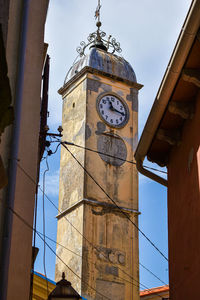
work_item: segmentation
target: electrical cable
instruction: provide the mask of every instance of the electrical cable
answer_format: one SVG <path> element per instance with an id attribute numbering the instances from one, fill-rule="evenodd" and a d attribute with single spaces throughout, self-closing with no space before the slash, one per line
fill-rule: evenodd
<path id="1" fill-rule="evenodd" d="M 140 265 L 147 271 L 152 275 L 158 280 L 165 285 L 167 285 L 167 283 L 160 279 L 158 276 L 153 273 L 146 267 L 141 263 L 138 264 Z"/>
<path id="2" fill-rule="evenodd" d="M 47 161 L 48 157 L 47 155 L 46 160 L 46 168 L 43 174 L 43 188 L 42 201 L 43 217 L 43 233 L 44 239 L 43 256 L 43 263 L 44 273 L 46 278 L 47 294 L 48 296 L 49 294 L 49 290 L 47 277 L 46 266 L 46 252 L 45 229 L 45 199 L 44 201 L 45 195 L 45 178 L 46 174 L 49 170 L 48 159 Z"/>
<path id="3" fill-rule="evenodd" d="M 36 231 L 37 217 L 37 212 L 38 196 L 38 184 L 36 187 L 35 201 L 34 214 L 34 226 L 33 226 Z M 33 252 L 32 255 L 32 269 L 31 278 L 30 289 L 29 300 L 32 300 L 33 296 L 33 282 L 34 266 L 34 261 Z M 32 251 L 35 251 L 36 241 L 36 234 L 34 230 L 33 235 L 33 248 L 34 250 Z"/>
<path id="4" fill-rule="evenodd" d="M 96 150 L 90 148 L 75 144 L 75 143 L 64 141 L 61 142 L 67 145 L 72 146 L 73 146 L 89 151 L 99 154 L 104 155 L 108 157 L 120 160 L 126 162 L 136 165 L 136 162 L 132 161 L 133 160 L 128 160 L 118 157 Z M 166 171 L 155 169 L 157 168 L 150 167 L 146 165 L 144 165 L 145 168 L 158 172 L 165 174 L 167 174 L 167 172 Z"/>
<path id="5" fill-rule="evenodd" d="M 54 240 L 48 236 L 44 236 L 52 242 L 56 244 L 70 252 L 75 255 L 78 256 L 83 259 L 87 259 L 85 258 L 81 255 L 68 248 L 60 243 Z M 165 285 L 167 285 L 167 283 L 166 283 L 162 280 L 156 275 L 149 270 L 149 269 L 139 262 L 139 266 L 140 265 L 147 271 L 152 275 L 158 280 Z M 132 280 L 136 281 L 139 285 L 144 287 L 145 289 L 150 290 L 150 288 L 149 288 L 145 285 L 141 283 L 125 272 L 120 268 L 118 269 L 120 270 L 130 277 Z M 92 262 L 92 261 L 93 260 L 88 257 L 90 259 L 91 263 L 95 265 L 96 264 Z M 119 278 L 124 280 L 127 281 L 126 279 L 119 277 Z M 41 234 L 42 233 L 38 231 L 38 233 L 39 233 Z M 130 283 L 129 280 L 128 282 Z"/>
<path id="6" fill-rule="evenodd" d="M 61 144 L 62 143 L 59 143 L 56 148 L 54 152 L 53 152 L 50 150 L 45 150 L 47 151 L 47 155 L 44 157 L 43 157 L 41 161 L 45 160 L 48 156 L 52 156 L 51 155 L 56 153 L 58 149 Z M 50 141 L 52 142 L 48 142 L 50 143 L 54 143 L 56 141 Z M 57 140 L 56 142 L 58 142 Z"/>
<path id="7" fill-rule="evenodd" d="M 101 293 L 99 292 L 90 285 L 85 281 L 77 274 L 63 261 L 64 260 L 59 257 L 61 256 L 57 256 L 59 255 L 49 246 L 49 244 L 45 241 L 46 246 L 50 249 L 53 254 L 66 266 L 71 272 L 85 284 L 90 288 L 93 290 L 102 297 L 107 299 L 110 300 L 112 300 Z M 38 235 L 44 242 L 44 239 L 38 234 Z"/>
<path id="8" fill-rule="evenodd" d="M 90 259 L 89 257 L 86 258 L 70 249 L 58 242 L 47 236 L 44 236 L 52 242 L 66 250 L 77 256 L 78 256 L 84 260 L 88 261 L 87 260 L 87 258 L 90 260 L 92 264 L 96 267 L 96 264 L 92 261 L 91 257 Z M 128 281 L 124 278 L 118 276 L 118 278 L 126 281 L 130 283 L 135 286 L 140 287 L 138 286 L 140 285 L 147 289 L 149 289 L 148 287 L 136 280 L 128 274 L 125 271 L 124 273 L 127 275 L 133 280 L 137 282 L 139 285 L 136 285 L 132 283 L 129 281 Z M 118 269 L 123 272 L 124 271 L 120 268 Z M 41 234 L 38 230 L 37 232 L 40 234 Z"/>
<path id="9" fill-rule="evenodd" d="M 59 143 L 56 148 L 54 152 L 51 153 L 51 155 L 56 153 L 58 149 L 61 144 L 62 143 Z M 51 141 L 51 143 L 52 143 L 52 142 Z"/>
<path id="10" fill-rule="evenodd" d="M 60 243 L 54 240 L 48 236 L 44 236 L 47 238 L 45 239 L 49 239 L 52 242 L 75 255 L 78 256 L 84 260 L 88 261 L 87 260 L 87 259 L 81 255 L 68 248 Z M 142 287 L 149 291 L 151 290 L 151 289 L 147 287 L 147 286 L 136 280 L 131 276 L 125 272 L 123 272 L 127 275 L 133 280 L 139 284 L 137 285 L 131 282 L 126 279 L 119 276 L 118 277 L 118 278 L 127 282 L 137 287 Z M 147 268 L 142 265 L 143 267 L 159 280 L 166 285 L 167 285 L 166 283 L 161 280 L 149 270 Z M 96 265 L 92 260 L 92 259 L 88 257 L 88 258 L 95 267 Z M 41 232 L 37 231 L 39 234 L 43 234 Z M 162 298 L 157 292 L 156 295 L 160 296 Z M 123 271 L 120 267 L 119 270 Z"/>
<path id="11" fill-rule="evenodd" d="M 51 251 L 65 266 L 77 277 L 90 288 L 93 290 L 102 297 L 109 300 L 113 300 L 111 299 L 97 291 L 96 289 L 91 286 L 85 281 L 81 280 L 83 279 L 71 269 L 58 255 L 49 245 L 41 235 L 40 235 L 37 230 L 36 233 L 39 237 L 46 245 Z M 33 231 L 34 231 L 34 228 L 22 217 L 14 210 L 10 207 L 8 207 L 12 212 L 16 216 L 30 229 Z M 47 280 L 48 280 L 47 276 L 46 279 Z"/>
<path id="12" fill-rule="evenodd" d="M 46 238 L 65 249 L 78 256 L 82 258 L 83 259 L 87 259 L 82 256 L 78 254 L 66 247 L 44 234 L 38 231 L 33 227 L 22 217 L 11 208 L 9 206 L 9 208 L 12 212 L 14 214 L 28 227 L 39 236 L 46 245 L 53 253 L 60 261 L 66 265 L 69 270 L 81 280 L 84 282 L 81 277 L 74 272 L 56 253 L 49 245 L 46 241 Z M 118 276 L 118 278 L 127 282 L 137 287 L 143 286 L 147 291 L 152 290 L 147 287 L 147 286 L 143 284 L 138 281 L 138 285 L 135 284 L 122 277 Z M 88 286 L 94 290 L 99 294 L 105 298 L 110 299 L 108 298 L 95 290 L 95 289 L 90 286 L 85 282 Z M 156 293 L 161 299 L 162 297 L 160 294 Z M 92 264 L 96 266 L 96 264 L 94 263 Z M 46 279 L 48 282 L 47 276 Z M 40 236 L 42 235 L 43 237 Z"/>
<path id="13" fill-rule="evenodd" d="M 121 160 L 124 161 L 134 164 L 136 164 L 132 161 L 124 160 L 124 159 L 114 156 L 98 151 L 85 147 L 72 143 L 64 141 L 64 143 L 68 145 L 72 145 L 77 147 L 83 149 L 94 152 L 95 153 L 96 153 L 108 156 L 112 158 L 116 158 Z M 147 268 L 142 264 L 139 262 L 140 265 L 147 271 L 162 283 L 165 283 L 163 284 L 168 285 L 156 275 Z M 166 173 L 166 172 L 159 170 L 157 170 L 157 169 L 146 166 L 146 168 L 149 168 L 153 170 L 163 172 L 161 173 Z M 57 150 L 58 146 L 62 143 L 59 143 L 56 149 L 56 151 L 51 154 L 53 154 L 57 152 Z M 51 143 L 54 142 L 56 141 L 51 141 Z M 131 277 L 128 273 L 127 275 Z M 68 250 L 70 251 L 69 248 Z M 133 277 L 132 279 L 134 280 Z M 56 142 L 58 142 L 57 140 Z"/>
<path id="14" fill-rule="evenodd" d="M 78 256 L 83 259 L 86 260 L 86 258 L 70 249 L 46 235 L 45 238 L 50 240 L 52 242 L 56 244 L 57 245 L 58 245 L 64 249 L 65 249 L 75 255 Z M 133 280 L 139 284 L 139 285 L 137 285 L 134 284 L 129 281 L 128 281 L 124 278 L 118 276 L 118 278 L 126 281 L 130 283 L 135 286 L 139 287 L 140 284 L 141 287 L 142 285 L 145 289 L 150 290 L 150 288 L 149 288 L 145 285 L 135 279 L 127 273 L 120 268 L 118 269 L 123 272 L 123 273 L 127 275 Z M 150 270 L 140 263 L 139 264 L 149 272 L 157 279 L 161 282 L 165 284 L 166 286 L 167 284 L 165 282 L 160 279 L 160 278 L 150 271 Z M 92 264 L 96 266 L 96 264 L 91 261 L 93 260 L 88 257 Z M 41 232 L 37 231 L 37 233 L 42 234 Z"/>
<path id="15" fill-rule="evenodd" d="M 111 201 L 118 209 L 132 224 L 142 235 L 156 250 L 167 262 L 168 260 L 168 259 L 151 240 L 147 236 L 130 218 L 117 204 L 104 189 L 96 180 L 87 170 L 73 154 L 64 143 L 61 142 L 61 144 L 70 154 L 83 169 L 85 172 L 95 183 L 102 191 Z"/>
<path id="16" fill-rule="evenodd" d="M 70 219 L 67 219 L 64 215 L 64 218 L 78 233 L 87 241 L 90 246 L 98 252 L 101 253 L 107 260 L 107 257 L 95 246 L 77 229 L 69 220 Z M 58 210 L 59 213 L 61 213 L 61 212 L 58 208 L 53 202 L 46 194 L 45 196 L 49 202 L 53 205 L 56 210 Z M 119 268 L 122 272 L 131 278 L 132 280 L 136 281 L 131 275 L 127 273 L 123 270 L 120 268 Z M 155 274 L 154 277 L 158 278 Z M 40 186 L 39 189 L 41 190 Z M 162 280 L 159 281 L 163 282 Z M 150 273 L 153 274 L 153 272 Z"/>
<path id="17" fill-rule="evenodd" d="M 72 227 L 73 228 L 87 241 L 90 246 L 98 252 L 101 253 L 107 260 L 107 257 L 94 245 L 75 227 L 64 215 L 64 218 Z M 44 192 L 44 194 L 46 198 L 59 213 L 62 213 L 59 209 L 49 197 Z M 17 164 L 18 166 L 31 181 L 35 184 L 36 184 L 33 178 L 18 164 Z M 123 270 L 119 268 L 120 270 L 132 279 L 134 280 L 136 280 L 132 278 L 132 276 L 127 273 Z M 43 191 L 39 185 L 38 187 L 43 194 Z M 154 274 L 154 275 L 156 278 L 158 277 Z M 160 281 L 162 282 L 161 278 Z M 152 274 L 154 273 L 152 272 L 151 272 Z"/>

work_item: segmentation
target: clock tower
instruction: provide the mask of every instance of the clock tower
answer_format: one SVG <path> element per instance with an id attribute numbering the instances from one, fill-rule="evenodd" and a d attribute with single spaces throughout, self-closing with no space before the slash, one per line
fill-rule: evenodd
<path id="1" fill-rule="evenodd" d="M 98 18 L 97 31 L 88 36 L 88 45 L 81 41 L 82 47 L 78 47 L 79 59 L 68 72 L 63 86 L 59 91 L 63 99 L 63 115 L 62 119 L 63 135 L 62 140 L 73 144 L 61 148 L 59 196 L 59 208 L 57 236 L 57 255 L 62 259 L 56 258 L 56 280 L 59 280 L 63 271 L 76 290 L 86 299 L 139 300 L 139 282 L 138 231 L 131 221 L 138 226 L 138 176 L 134 159 L 134 152 L 137 144 L 138 124 L 138 90 L 143 86 L 137 83 L 135 74 L 130 64 L 120 56 L 114 54 L 121 51 L 119 43 L 110 36 L 106 41 L 106 34 L 100 30 L 101 24 L 99 17 L 100 5 L 95 13 Z"/>

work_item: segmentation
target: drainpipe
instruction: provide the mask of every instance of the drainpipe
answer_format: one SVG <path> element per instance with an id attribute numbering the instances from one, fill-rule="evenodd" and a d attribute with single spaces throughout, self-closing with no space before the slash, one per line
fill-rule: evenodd
<path id="1" fill-rule="evenodd" d="M 7 188 L 7 197 L 6 201 L 7 205 L 5 213 L 5 222 L 4 227 L 3 246 L 2 269 L 2 276 L 0 293 L 2 297 L 1 298 L 2 300 L 6 300 L 7 296 L 8 283 L 10 254 L 11 244 L 13 217 L 12 213 L 8 207 L 14 208 L 15 193 L 16 183 L 17 165 L 19 146 L 20 129 L 21 117 L 21 112 L 23 95 L 24 79 L 25 60 L 26 50 L 27 34 L 28 26 L 28 20 L 29 6 L 30 0 L 22 0 L 22 15 L 20 32 L 19 55 L 19 61 L 17 74 L 16 91 L 14 106 L 15 114 L 12 137 L 11 146 L 11 153 L 9 166 L 8 175 L 9 180 Z"/>
<path id="2" fill-rule="evenodd" d="M 148 170 L 144 168 L 143 164 L 143 160 L 139 159 L 136 161 L 136 165 L 139 172 L 145 176 L 163 185 L 167 187 L 168 185 L 168 181 L 165 179 Z"/>

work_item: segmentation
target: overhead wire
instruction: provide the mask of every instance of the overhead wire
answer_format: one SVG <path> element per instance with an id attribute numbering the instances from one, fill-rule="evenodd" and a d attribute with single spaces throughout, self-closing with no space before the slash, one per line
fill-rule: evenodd
<path id="1" fill-rule="evenodd" d="M 62 143 L 73 146 L 90 151 L 96 153 L 107 156 L 112 158 L 121 160 L 129 163 L 136 164 L 136 163 L 132 161 L 126 160 L 122 158 L 117 157 L 103 152 L 88 148 L 89 147 L 85 147 L 69 142 L 65 141 Z M 162 280 L 156 275 L 147 268 L 142 264 L 139 262 L 140 265 L 153 276 L 160 281 L 160 282 L 165 284 L 166 285 L 168 284 L 166 283 Z M 146 166 L 143 167 L 145 167 L 155 171 L 157 171 L 167 174 L 167 172 L 150 167 Z"/>
<path id="2" fill-rule="evenodd" d="M 165 285 L 167 285 L 167 283 L 165 282 L 156 275 L 150 270 L 141 263 L 139 261 L 139 265 L 147 271 L 158 280 Z"/>
<path id="3" fill-rule="evenodd" d="M 168 260 L 168 259 L 162 252 L 147 236 L 130 218 L 119 206 L 111 197 L 105 190 L 97 181 L 88 171 L 80 162 L 68 148 L 62 141 L 61 144 L 70 154 L 81 167 L 85 172 L 95 183 L 102 191 L 111 201 L 118 209 L 132 224 L 142 235 L 156 250 L 167 262 Z"/>
<path id="4" fill-rule="evenodd" d="M 48 296 L 49 292 L 49 289 L 47 277 L 46 266 L 46 251 L 45 234 L 45 199 L 44 201 L 45 195 L 45 178 L 46 174 L 49 170 L 48 159 L 48 155 L 46 158 L 46 168 L 43 174 L 43 187 L 42 202 L 43 218 L 43 233 L 44 239 L 43 256 L 43 263 L 44 273 L 46 278 L 47 294 Z"/>
<path id="5" fill-rule="evenodd" d="M 36 229 L 36 233 L 39 237 L 46 245 L 51 251 L 66 267 L 77 277 L 90 288 L 93 290 L 102 297 L 109 300 L 113 300 L 111 299 L 99 292 L 94 288 L 91 286 L 85 281 L 69 267 L 59 256 L 49 245 L 41 235 L 41 233 L 40 235 Z M 13 209 L 10 207 L 8 207 L 16 217 L 22 221 L 27 227 L 33 231 L 34 231 L 34 228 L 21 216 Z M 48 278 L 45 279 L 48 280 Z"/>
<path id="6" fill-rule="evenodd" d="M 108 154 L 95 150 L 85 147 L 69 142 L 64 141 L 63 143 L 70 145 L 76 146 L 76 147 L 91 151 L 96 153 L 108 156 L 112 158 L 116 158 L 127 162 L 135 164 L 133 161 L 124 160 L 124 159 L 114 156 Z M 160 281 L 160 282 L 165 284 L 166 286 L 166 284 L 163 280 L 162 281 L 159 277 L 149 270 L 149 269 L 139 262 L 140 265 L 153 276 Z M 150 168 L 156 171 L 160 171 L 154 168 Z M 57 147 L 61 144 L 60 142 Z M 167 173 L 163 171 L 162 171 L 160 172 Z M 131 276 L 128 274 L 127 274 L 127 275 Z"/>
<path id="7" fill-rule="evenodd" d="M 66 250 L 77 256 L 78 256 L 84 260 L 88 261 L 87 260 L 87 258 L 82 256 L 82 255 L 79 254 L 70 249 L 58 242 L 47 236 L 45 237 L 48 239 L 52 242 Z M 130 279 L 132 279 L 138 283 L 138 285 L 135 284 L 131 282 L 126 279 L 119 276 L 116 276 L 120 279 L 126 281 L 131 284 L 137 287 L 142 286 L 147 289 L 150 289 L 147 286 L 132 278 Z M 90 262 L 91 260 L 91 262 L 95 267 L 96 265 L 89 256 L 88 258 Z M 42 234 L 38 231 L 36 231 L 40 234 Z M 122 269 L 118 269 L 122 271 Z"/>
<path id="8" fill-rule="evenodd" d="M 83 237 L 90 246 L 98 252 L 101 253 L 107 260 L 107 257 L 94 245 L 86 238 L 88 237 L 86 237 L 71 223 L 66 216 L 63 216 L 64 218 L 74 229 L 75 230 Z M 62 213 L 59 209 L 54 203 L 48 196 L 45 192 L 44 194 L 46 198 L 59 213 Z M 18 162 L 18 166 L 31 181 L 35 184 L 36 184 L 34 179 L 19 165 L 19 163 Z M 131 275 L 127 273 L 123 270 L 120 268 L 119 268 L 122 272 L 128 276 L 133 280 L 136 281 Z M 43 193 L 43 191 L 41 187 L 39 186 L 38 185 L 39 190 Z M 151 274 L 154 274 L 155 277 L 158 278 L 152 271 Z M 160 281 L 162 282 L 161 278 Z"/>
<path id="9" fill-rule="evenodd" d="M 45 156 L 40 160 L 42 161 L 46 159 L 47 157 L 52 155 L 56 153 L 57 152 L 60 145 L 60 143 L 58 143 L 58 144 L 54 152 L 53 152 L 50 150 L 46 150 L 47 152 L 46 156 Z M 56 142 L 56 143 L 59 141 L 55 140 L 57 141 L 52 141 L 52 138 L 50 143 L 52 143 Z"/>
<path id="10" fill-rule="evenodd" d="M 73 254 L 80 257 L 80 258 L 85 259 L 87 259 L 83 257 L 83 256 L 77 253 L 65 246 L 49 237 L 49 236 L 46 235 L 46 238 L 50 240 L 52 242 L 67 250 Z M 139 261 L 139 265 L 140 265 L 153 276 L 158 280 L 165 285 L 167 285 L 167 283 L 165 282 L 156 275 L 146 267 L 142 264 Z M 139 284 L 140 285 L 149 290 L 151 289 L 149 288 L 145 285 L 135 279 L 130 275 L 124 271 L 120 268 L 118 269 L 128 276 L 133 280 Z M 90 260 L 95 266 L 95 263 L 93 263 L 91 257 Z M 41 234 L 39 231 L 37 232 Z"/>
<path id="11" fill-rule="evenodd" d="M 51 152 L 49 153 L 48 151 L 48 154 L 49 156 L 56 153 L 57 152 L 59 147 L 61 143 L 59 143 L 56 148 L 55 151 L 52 152 L 50 149 Z M 53 143 L 53 142 L 54 141 L 50 142 Z"/>
<path id="12" fill-rule="evenodd" d="M 12 212 L 14 214 L 28 227 L 40 237 L 40 238 L 46 245 L 57 258 L 75 275 L 97 293 L 107 299 L 109 299 L 104 295 L 100 293 L 95 289 L 88 284 L 82 280 L 82 278 L 71 269 L 57 254 L 49 245 L 46 241 L 46 239 L 48 239 L 54 243 L 69 251 L 74 254 L 82 258 L 83 259 L 87 259 L 61 244 L 46 235 L 45 235 L 37 230 L 33 227 L 20 215 L 14 210 L 10 207 L 9 208 Z M 119 276 L 116 276 L 120 279 L 129 283 L 134 286 L 139 287 L 141 286 L 147 290 L 149 291 L 152 290 L 145 285 L 138 281 L 137 280 L 138 285 L 135 284 L 126 279 Z M 163 297 L 157 292 L 156 295 L 157 295 L 161 298 Z M 46 281 L 48 281 L 48 279 L 46 276 Z M 96 264 L 94 263 L 92 264 L 96 266 Z M 48 292 L 47 296 L 49 294 L 49 290 Z"/>
<path id="13" fill-rule="evenodd" d="M 132 164 L 136 165 L 136 162 L 135 162 L 131 160 L 124 159 L 120 157 L 115 156 L 107 153 L 101 152 L 102 151 L 92 149 L 84 146 L 78 145 L 74 143 L 66 141 L 62 141 L 62 143 L 63 143 L 70 146 L 74 146 L 78 148 L 79 148 L 96 153 L 102 155 L 115 159 L 116 159 Z M 165 174 L 167 174 L 167 172 L 162 170 L 157 169 L 146 165 L 143 165 L 145 168 L 158 172 Z"/>
<path id="14" fill-rule="evenodd" d="M 45 237 L 50 240 L 52 242 L 75 255 L 78 256 L 84 260 L 88 260 L 86 258 L 70 249 L 69 248 L 54 240 L 48 236 Z M 119 276 L 118 277 L 118 278 L 127 282 L 137 287 L 142 287 L 149 291 L 151 290 L 151 289 L 142 283 L 138 281 L 131 276 L 125 272 L 123 272 L 127 275 L 133 280 L 139 284 L 137 285 L 131 282 L 126 279 Z M 146 270 L 148 271 L 159 280 L 166 285 L 168 285 L 165 282 L 160 279 L 149 270 L 145 267 Z M 96 266 L 96 265 L 92 260 L 90 257 L 88 257 L 92 264 Z M 39 231 L 37 232 L 40 234 L 42 234 Z M 120 267 L 119 270 L 123 271 Z M 156 294 L 159 296 L 160 296 L 157 292 Z M 162 296 L 161 297 L 162 299 Z"/>
<path id="15" fill-rule="evenodd" d="M 38 196 L 38 184 L 36 187 L 35 199 L 34 214 L 34 224 L 33 226 L 36 231 L 37 223 L 37 212 Z M 32 271 L 31 276 L 30 289 L 29 300 L 32 300 L 33 294 L 33 281 L 34 267 L 35 263 L 34 265 L 34 258 L 32 254 L 32 267 L 33 273 Z M 36 248 L 35 249 L 36 243 L 36 234 L 34 230 L 33 235 L 33 247 L 34 251 L 33 249 L 34 252 Z M 34 254 L 35 256 L 35 253 Z"/>
<path id="16" fill-rule="evenodd" d="M 78 256 L 84 260 L 87 260 L 88 258 L 95 267 L 96 265 L 92 260 L 90 257 L 84 257 L 81 255 L 77 253 L 65 246 L 58 242 L 47 236 L 45 237 L 50 240 L 52 242 L 66 250 L 77 256 Z M 131 282 L 126 280 L 126 279 L 119 276 L 117 276 L 118 278 L 126 281 L 137 287 L 142 286 L 147 289 L 150 289 L 145 285 L 136 280 L 128 274 L 125 271 L 124 273 L 127 275 L 133 280 L 139 284 L 137 285 Z M 118 269 L 123 272 L 124 271 L 120 268 Z M 39 231 L 37 232 L 41 234 Z"/>
<path id="17" fill-rule="evenodd" d="M 109 298 L 98 291 L 90 285 L 85 281 L 76 273 L 70 268 L 58 254 L 52 249 L 46 241 L 45 242 L 47 246 L 51 251 L 65 266 L 78 278 L 85 284 L 90 288 L 93 290 L 102 297 L 109 300 L 113 300 Z M 38 234 L 38 235 L 43 241 L 43 238 Z"/>

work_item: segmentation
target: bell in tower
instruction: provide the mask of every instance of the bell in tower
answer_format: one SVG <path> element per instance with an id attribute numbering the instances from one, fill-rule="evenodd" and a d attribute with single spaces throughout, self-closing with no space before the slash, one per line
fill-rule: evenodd
<path id="1" fill-rule="evenodd" d="M 120 45 L 115 39 L 110 36 L 106 39 L 106 34 L 101 30 L 100 13 L 100 2 L 95 14 L 98 19 L 97 24 L 97 31 L 89 35 L 87 44 L 81 41 L 81 47 L 78 47 L 79 59 L 71 68 L 67 75 L 63 86 L 59 91 L 63 99 L 63 110 L 62 121 L 63 133 L 60 165 L 59 208 L 57 236 L 57 255 L 61 258 L 56 260 L 56 282 L 62 272 L 66 273 L 74 288 L 86 299 L 139 300 L 139 279 L 138 246 L 138 176 L 134 159 L 134 151 L 137 145 L 138 123 L 138 90 L 143 86 L 137 83 L 135 74 L 130 64 L 120 56 L 115 54 L 121 52 Z"/>

